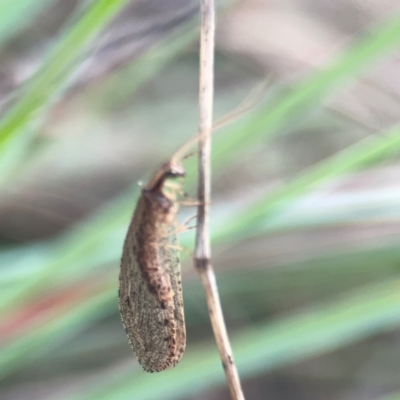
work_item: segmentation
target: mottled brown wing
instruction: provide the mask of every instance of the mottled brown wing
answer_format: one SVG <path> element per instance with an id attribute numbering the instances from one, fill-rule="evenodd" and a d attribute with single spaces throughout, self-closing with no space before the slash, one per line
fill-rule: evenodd
<path id="1" fill-rule="evenodd" d="M 125 240 L 121 263 L 119 290 L 119 303 L 122 320 L 131 345 L 142 366 L 146 371 L 153 372 L 161 371 L 173 367 L 181 358 L 184 351 L 186 339 L 184 319 L 180 267 L 177 235 L 172 232 L 174 228 L 171 224 L 159 223 L 156 218 L 152 215 L 153 211 L 142 197 L 139 201 Z"/>

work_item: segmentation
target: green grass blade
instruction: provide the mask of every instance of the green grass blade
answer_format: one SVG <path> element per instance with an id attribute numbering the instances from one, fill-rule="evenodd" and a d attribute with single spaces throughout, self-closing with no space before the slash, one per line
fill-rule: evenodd
<path id="1" fill-rule="evenodd" d="M 378 29 L 363 39 L 356 45 L 351 47 L 330 66 L 306 79 L 286 95 L 260 107 L 253 113 L 237 122 L 224 133 L 216 135 L 213 148 L 213 164 L 222 165 L 226 160 L 231 159 L 233 150 L 237 148 L 250 147 L 255 147 L 261 140 L 265 141 L 267 137 L 279 134 L 290 122 L 303 115 L 313 107 L 318 106 L 321 100 L 330 97 L 358 76 L 387 53 L 394 50 L 400 43 L 400 14 L 396 14 L 393 19 L 385 23 Z"/>
<path id="2" fill-rule="evenodd" d="M 127 0 L 100 0 L 92 3 L 93 4 L 76 24 L 62 37 L 29 85 L 25 93 L 0 122 L 0 159 L 1 179 L 5 180 L 12 171 L 16 168 L 33 137 L 29 132 L 36 115 L 58 92 L 71 75 L 74 63 L 85 47 L 123 6 L 129 1 Z"/>
<path id="3" fill-rule="evenodd" d="M 245 230 L 249 234 L 254 235 L 259 234 L 265 227 L 265 222 L 279 207 L 283 207 L 288 202 L 312 189 L 321 183 L 363 167 L 386 157 L 400 150 L 400 129 L 397 125 L 389 131 L 380 135 L 371 136 L 364 140 L 340 152 L 312 167 L 307 170 L 297 178 L 268 194 L 264 198 L 260 199 L 247 210 L 234 219 L 230 219 L 222 230 L 216 234 L 215 239 L 220 239 L 228 237 L 232 240 L 232 236 L 242 234 Z"/>

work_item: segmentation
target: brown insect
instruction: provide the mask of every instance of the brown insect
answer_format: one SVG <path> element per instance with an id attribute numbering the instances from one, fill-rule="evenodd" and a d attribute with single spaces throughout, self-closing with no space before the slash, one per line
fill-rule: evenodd
<path id="1" fill-rule="evenodd" d="M 185 171 L 182 165 L 173 159 L 160 167 L 151 180 L 142 190 L 124 243 L 119 280 L 119 304 L 122 320 L 130 343 L 144 370 L 150 372 L 158 372 L 175 366 L 183 356 L 186 344 L 186 334 L 184 316 L 176 216 L 178 209 L 176 191 L 166 192 L 164 186 L 167 178 L 184 177 Z"/>

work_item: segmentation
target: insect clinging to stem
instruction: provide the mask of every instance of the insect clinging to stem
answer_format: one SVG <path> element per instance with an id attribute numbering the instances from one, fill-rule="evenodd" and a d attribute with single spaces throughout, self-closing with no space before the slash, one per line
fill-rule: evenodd
<path id="1" fill-rule="evenodd" d="M 176 216 L 179 208 L 178 195 L 180 189 L 179 185 L 169 191 L 165 190 L 167 179 L 186 176 L 182 161 L 186 152 L 200 139 L 198 135 L 193 137 L 175 153 L 173 157 L 159 168 L 146 186 L 141 191 L 124 243 L 119 276 L 119 305 L 122 321 L 132 348 L 144 370 L 150 372 L 158 372 L 174 367 L 182 358 L 186 345 L 186 333 L 183 303 L 178 235 L 179 227 Z M 225 124 L 252 107 L 247 99 L 240 106 L 214 125 L 213 131 Z"/>

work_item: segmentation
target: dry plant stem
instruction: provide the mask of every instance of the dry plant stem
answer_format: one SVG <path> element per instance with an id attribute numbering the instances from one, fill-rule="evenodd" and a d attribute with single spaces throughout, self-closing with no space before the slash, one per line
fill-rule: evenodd
<path id="1" fill-rule="evenodd" d="M 209 212 L 211 188 L 211 143 L 213 100 L 213 83 L 215 20 L 215 9 L 214 0 L 201 0 L 200 62 L 200 76 L 199 103 L 200 113 L 199 130 L 200 134 L 199 149 L 199 167 L 198 196 L 199 200 L 195 252 L 195 267 L 199 274 L 205 291 L 210 317 L 214 334 L 231 394 L 233 400 L 238 400 L 244 399 L 237 370 L 235 365 L 222 311 L 214 272 L 211 263 L 211 253 L 209 229 Z"/>

